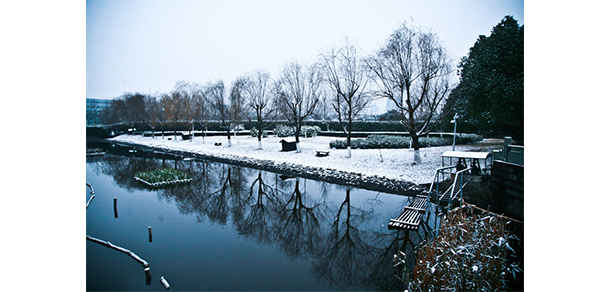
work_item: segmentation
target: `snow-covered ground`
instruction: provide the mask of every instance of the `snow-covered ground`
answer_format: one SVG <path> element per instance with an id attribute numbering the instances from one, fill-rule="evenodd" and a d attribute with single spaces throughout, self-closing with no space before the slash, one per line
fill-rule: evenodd
<path id="1" fill-rule="evenodd" d="M 210 155 L 235 155 L 257 159 L 291 163 L 300 165 L 333 169 L 370 176 L 377 175 L 419 184 L 428 183 L 432 180 L 436 168 L 441 167 L 441 155 L 444 151 L 451 150 L 452 146 L 424 148 L 420 149 L 422 164 L 413 165 L 413 150 L 407 149 L 352 149 L 352 158 L 347 158 L 347 149 L 331 149 L 329 145 L 330 141 L 338 138 L 330 137 L 301 138 L 300 144 L 301 152 L 281 152 L 281 139 L 293 142 L 294 138 L 280 138 L 273 136 L 262 139 L 262 150 L 258 150 L 258 138 L 247 136 L 233 136 L 229 148 L 226 136 L 216 136 L 203 138 L 195 137 L 192 141 L 182 140 L 180 136 L 174 141 L 173 136 L 150 138 L 139 135 L 121 135 L 109 140 L 126 142 L 168 149 L 173 149 Z M 316 150 L 330 151 L 329 157 L 316 157 Z M 456 150 L 466 151 L 473 148 L 469 146 L 456 145 Z M 215 146 L 215 142 L 221 142 L 222 146 Z"/>

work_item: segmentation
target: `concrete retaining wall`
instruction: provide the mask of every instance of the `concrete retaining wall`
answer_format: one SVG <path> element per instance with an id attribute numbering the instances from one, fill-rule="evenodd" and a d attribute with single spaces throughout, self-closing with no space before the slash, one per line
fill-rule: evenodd
<path id="1" fill-rule="evenodd" d="M 524 214 L 524 166 L 507 162 L 496 160 L 493 166 L 490 181 L 490 188 L 498 205 L 503 207 L 505 214 L 519 220 L 523 220 Z"/>

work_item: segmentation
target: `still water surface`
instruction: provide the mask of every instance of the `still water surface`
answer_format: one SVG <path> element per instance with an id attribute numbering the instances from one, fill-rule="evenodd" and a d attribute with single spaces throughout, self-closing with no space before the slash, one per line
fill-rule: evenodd
<path id="1" fill-rule="evenodd" d="M 130 250 L 150 264 L 152 280 L 147 282 L 142 265 L 125 254 L 90 241 L 86 243 L 87 290 L 151 291 L 164 289 L 159 280 L 162 275 L 175 291 L 247 291 L 298 290 L 318 291 L 339 290 L 404 290 L 404 285 L 393 276 L 401 271 L 393 266 L 392 259 L 397 250 L 409 251 L 426 236 L 426 227 L 412 233 L 387 229 L 387 224 L 413 198 L 353 188 L 300 178 L 288 178 L 275 173 L 207 161 L 186 160 L 165 154 L 136 151 L 129 152 L 130 148 L 116 146 L 108 148 L 113 154 L 87 158 L 86 179 L 95 189 L 95 197 L 86 212 L 87 234 Z M 191 173 L 192 183 L 151 190 L 133 179 L 137 171 L 152 170 L 166 166 Z M 407 256 L 412 265 L 415 256 L 412 251 Z M 91 195 L 86 187 L 85 204 Z M 149 225 L 152 229 L 152 243 L 148 234 Z M 116 218 L 113 198 L 117 198 Z"/>

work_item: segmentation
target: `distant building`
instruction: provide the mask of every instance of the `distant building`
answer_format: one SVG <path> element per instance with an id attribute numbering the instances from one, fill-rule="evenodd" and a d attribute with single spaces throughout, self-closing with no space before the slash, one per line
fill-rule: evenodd
<path id="1" fill-rule="evenodd" d="M 395 110 L 400 111 L 400 110 L 396 104 L 392 99 L 387 98 L 386 101 L 386 112 L 390 111 L 391 110 Z"/>
<path id="2" fill-rule="evenodd" d="M 101 124 L 100 118 L 100 114 L 102 110 L 110 106 L 112 100 L 108 99 L 104 99 L 86 98 L 86 122 L 87 126 L 97 125 Z"/>

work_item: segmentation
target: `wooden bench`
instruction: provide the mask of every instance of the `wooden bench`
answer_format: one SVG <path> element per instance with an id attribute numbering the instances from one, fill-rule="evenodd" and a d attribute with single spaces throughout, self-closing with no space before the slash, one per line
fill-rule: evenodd
<path id="1" fill-rule="evenodd" d="M 329 155 L 330 151 L 316 151 L 316 156 L 319 157 L 325 157 Z"/>

